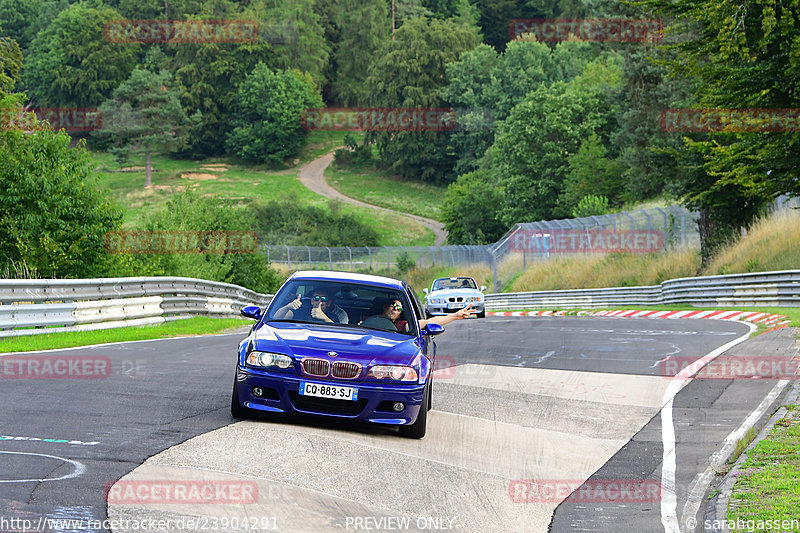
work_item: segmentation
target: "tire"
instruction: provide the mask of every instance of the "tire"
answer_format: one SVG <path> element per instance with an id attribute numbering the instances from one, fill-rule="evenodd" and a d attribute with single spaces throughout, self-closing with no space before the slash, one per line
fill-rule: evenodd
<path id="1" fill-rule="evenodd" d="M 428 394 L 428 400 L 427 409 L 429 412 L 432 408 L 432 380 L 428 388 L 429 389 Z"/>
<path id="2" fill-rule="evenodd" d="M 433 316 L 426 308 L 425 313 L 425 318 L 427 319 L 431 319 Z"/>
<path id="3" fill-rule="evenodd" d="M 239 400 L 238 389 L 236 383 L 234 383 L 231 401 L 231 405 L 230 409 L 232 417 L 238 419 L 247 419 L 253 416 L 253 412 L 252 410 L 242 406 Z"/>
<path id="4" fill-rule="evenodd" d="M 485 318 L 485 310 L 476 314 L 476 317 L 479 318 Z"/>
<path id="5" fill-rule="evenodd" d="M 399 432 L 402 437 L 419 439 L 425 436 L 426 431 L 428 406 L 430 404 L 431 388 L 429 383 L 424 390 L 424 391 L 419 413 L 416 420 L 413 424 L 399 426 Z"/>

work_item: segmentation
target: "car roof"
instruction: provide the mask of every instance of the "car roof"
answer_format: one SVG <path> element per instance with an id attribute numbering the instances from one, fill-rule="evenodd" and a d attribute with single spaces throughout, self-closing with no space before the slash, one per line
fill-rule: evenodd
<path id="1" fill-rule="evenodd" d="M 466 279 L 473 280 L 474 282 L 474 278 L 470 277 L 462 276 L 456 276 L 454 277 L 444 277 L 435 279 L 434 282 L 436 281 L 445 280 L 459 280 Z"/>
<path id="2" fill-rule="evenodd" d="M 403 289 L 403 282 L 397 279 L 381 276 L 349 272 L 333 271 L 312 270 L 296 271 L 289 279 L 294 280 L 333 281 L 359 283 L 397 289 Z"/>

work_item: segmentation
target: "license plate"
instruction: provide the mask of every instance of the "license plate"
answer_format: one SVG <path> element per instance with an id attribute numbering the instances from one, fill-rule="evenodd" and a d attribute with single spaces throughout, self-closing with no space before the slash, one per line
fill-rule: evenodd
<path id="1" fill-rule="evenodd" d="M 316 383 L 300 382 L 299 387 L 299 395 L 311 396 L 332 399 L 351 400 L 356 401 L 358 398 L 358 388 L 318 384 Z"/>
<path id="2" fill-rule="evenodd" d="M 465 307 L 465 304 L 461 303 L 451 303 L 446 307 L 449 309 L 460 309 Z"/>

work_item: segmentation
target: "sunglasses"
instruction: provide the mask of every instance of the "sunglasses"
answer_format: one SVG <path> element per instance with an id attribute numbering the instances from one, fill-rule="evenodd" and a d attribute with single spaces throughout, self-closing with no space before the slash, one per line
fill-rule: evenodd
<path id="1" fill-rule="evenodd" d="M 402 312 L 403 310 L 403 309 L 402 305 L 398 304 L 391 304 L 391 306 L 390 307 L 395 310 L 398 311 Z"/>
<path id="2" fill-rule="evenodd" d="M 313 297 L 312 295 L 312 300 L 315 301 L 327 302 L 329 297 L 325 296 L 314 295 Z"/>

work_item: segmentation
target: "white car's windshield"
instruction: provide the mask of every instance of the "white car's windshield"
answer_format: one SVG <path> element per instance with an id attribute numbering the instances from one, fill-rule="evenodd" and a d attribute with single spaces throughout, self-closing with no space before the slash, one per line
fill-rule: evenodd
<path id="1" fill-rule="evenodd" d="M 472 278 L 462 277 L 458 277 L 456 278 L 443 278 L 435 280 L 432 286 L 432 290 L 455 289 L 463 288 L 470 289 L 477 289 L 477 286 L 475 282 Z"/>

